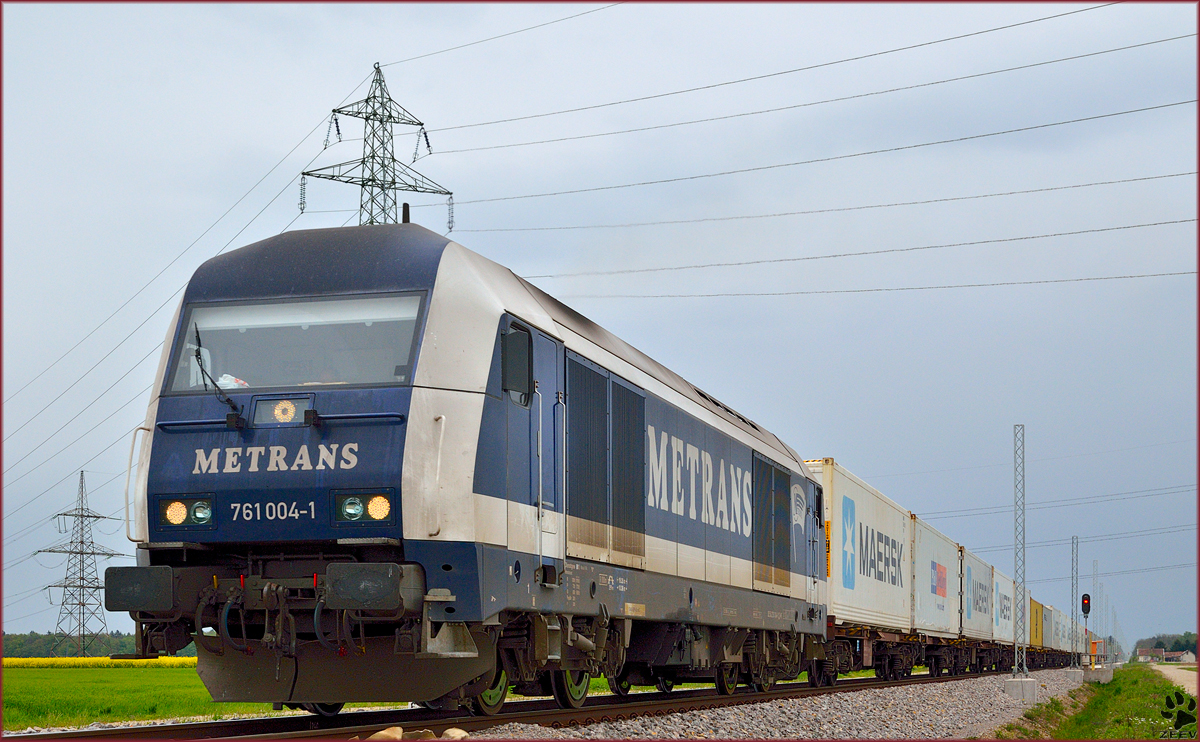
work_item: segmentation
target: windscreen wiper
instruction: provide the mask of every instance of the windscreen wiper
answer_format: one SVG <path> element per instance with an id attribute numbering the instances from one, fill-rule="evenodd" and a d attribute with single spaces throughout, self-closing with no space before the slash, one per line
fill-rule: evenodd
<path id="1" fill-rule="evenodd" d="M 245 420 L 241 416 L 241 410 L 223 390 L 207 370 L 203 361 L 202 350 L 203 350 L 197 323 L 194 323 L 194 332 L 196 341 L 195 360 L 200 370 L 206 392 L 208 388 L 207 381 L 212 381 L 215 394 L 220 401 L 229 406 L 232 411 L 226 418 L 227 427 L 240 428 L 245 427 Z"/>

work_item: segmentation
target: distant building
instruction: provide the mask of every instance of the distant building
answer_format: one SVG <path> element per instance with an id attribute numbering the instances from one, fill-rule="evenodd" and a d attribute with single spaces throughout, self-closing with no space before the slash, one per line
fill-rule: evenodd
<path id="1" fill-rule="evenodd" d="M 1156 662 L 1165 660 L 1165 650 L 1161 648 L 1137 649 L 1137 661 L 1142 662 Z"/>
<path id="2" fill-rule="evenodd" d="M 1166 662 L 1177 663 L 1196 663 L 1196 656 L 1194 652 L 1184 650 L 1186 651 L 1170 652 L 1164 652 L 1164 659 Z"/>

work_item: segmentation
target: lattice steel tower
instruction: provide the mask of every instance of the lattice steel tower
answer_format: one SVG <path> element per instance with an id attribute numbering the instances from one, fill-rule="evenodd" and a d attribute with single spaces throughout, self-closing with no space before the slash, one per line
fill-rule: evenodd
<path id="1" fill-rule="evenodd" d="M 407 191 L 452 196 L 451 192 L 408 167 L 395 159 L 392 126 L 396 124 L 423 127 L 423 123 L 390 98 L 380 65 L 376 62 L 374 75 L 367 97 L 363 100 L 334 110 L 333 114 L 364 119 L 363 155 L 361 159 L 304 172 L 302 175 L 360 185 L 361 189 L 360 200 L 360 225 L 377 224 L 394 224 L 399 222 L 397 191 Z"/>
<path id="2" fill-rule="evenodd" d="M 1016 610 L 1014 620 L 1014 656 L 1013 677 L 1028 676 L 1028 670 L 1026 660 L 1026 646 L 1028 639 L 1026 632 L 1026 614 L 1028 606 L 1025 590 L 1025 492 L 1024 459 L 1024 425 L 1014 425 L 1014 574 Z"/>
<path id="3" fill-rule="evenodd" d="M 74 518 L 70 541 L 37 552 L 67 554 L 67 570 L 65 579 L 46 587 L 63 589 L 59 616 L 55 631 L 56 640 L 50 652 L 55 656 L 86 656 L 98 633 L 107 633 L 101 594 L 103 585 L 98 575 L 96 557 L 119 556 L 117 552 L 95 544 L 92 537 L 92 521 L 111 519 L 88 508 L 84 475 L 81 471 L 76 505 L 74 509 L 59 513 L 55 517 L 61 519 Z"/>

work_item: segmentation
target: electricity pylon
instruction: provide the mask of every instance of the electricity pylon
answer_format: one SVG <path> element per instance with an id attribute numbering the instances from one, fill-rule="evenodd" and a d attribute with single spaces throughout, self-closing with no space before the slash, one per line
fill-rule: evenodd
<path id="1" fill-rule="evenodd" d="M 361 159 L 304 172 L 303 175 L 359 185 L 361 189 L 360 202 L 360 225 L 377 224 L 394 224 L 399 222 L 397 190 L 453 196 L 451 192 L 395 159 L 392 126 L 396 124 L 423 127 L 424 124 L 390 98 L 380 65 L 375 63 L 375 72 L 367 97 L 363 100 L 334 110 L 333 114 L 364 119 L 363 155 Z"/>
<path id="2" fill-rule="evenodd" d="M 37 553 L 54 553 L 67 555 L 67 571 L 64 580 L 46 587 L 63 589 L 59 617 L 54 634 L 56 638 L 50 653 L 55 656 L 86 656 L 98 633 L 108 633 L 100 593 L 104 586 L 98 576 L 96 557 L 120 556 L 117 552 L 95 544 L 92 537 L 92 521 L 110 519 L 88 508 L 84 475 L 81 471 L 76 505 L 74 509 L 59 513 L 54 517 L 62 519 L 74 518 L 70 542 L 41 550 Z"/>

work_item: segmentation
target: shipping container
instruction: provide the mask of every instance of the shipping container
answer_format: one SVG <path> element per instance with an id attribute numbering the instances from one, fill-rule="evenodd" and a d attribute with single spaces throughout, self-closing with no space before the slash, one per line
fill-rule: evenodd
<path id="1" fill-rule="evenodd" d="M 1013 598 L 1014 584 L 1012 578 L 1006 576 L 997 569 L 993 568 L 993 640 L 997 642 L 1012 645 L 1014 641 L 1014 602 Z"/>
<path id="2" fill-rule="evenodd" d="M 912 602 L 912 628 L 914 632 L 949 638 L 957 638 L 959 631 L 959 614 L 958 578 L 959 546 L 925 522 L 913 515 L 911 519 L 913 570 L 911 582 Z"/>
<path id="3" fill-rule="evenodd" d="M 961 562 L 961 587 L 960 634 L 965 637 L 976 639 L 991 639 L 993 630 L 991 606 L 992 590 L 992 567 L 964 548 L 960 548 Z"/>
<path id="4" fill-rule="evenodd" d="M 1042 604 L 1030 597 L 1028 602 L 1029 646 L 1041 647 L 1043 643 L 1043 638 L 1042 623 L 1043 617 Z"/>
<path id="5" fill-rule="evenodd" d="M 910 521 L 910 513 L 840 466 L 831 458 L 805 462 L 822 487 L 826 521 L 830 528 L 831 567 L 829 612 L 838 624 L 848 623 L 907 632 L 912 629 L 911 584 L 912 579 Z"/>
<path id="6" fill-rule="evenodd" d="M 1054 609 L 1047 604 L 1042 604 L 1042 619 L 1041 623 L 1042 629 L 1042 646 L 1047 649 L 1053 649 L 1054 634 L 1053 632 L 1054 624 Z"/>

